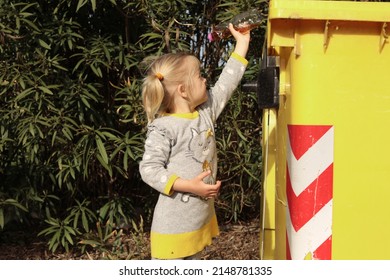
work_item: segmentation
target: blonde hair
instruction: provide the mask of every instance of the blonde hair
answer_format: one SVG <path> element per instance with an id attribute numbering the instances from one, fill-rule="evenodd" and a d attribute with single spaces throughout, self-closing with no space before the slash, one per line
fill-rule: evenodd
<path id="1" fill-rule="evenodd" d="M 191 90 L 192 86 L 192 74 L 199 70 L 200 62 L 195 56 L 185 53 L 169 53 L 159 57 L 150 65 L 146 76 L 143 81 L 142 90 L 143 105 L 148 119 L 148 124 L 156 118 L 161 116 L 166 113 L 169 113 L 172 104 L 173 96 L 178 85 L 183 84 Z M 198 67 L 189 67 L 195 65 L 188 60 L 190 59 L 195 62 Z"/>

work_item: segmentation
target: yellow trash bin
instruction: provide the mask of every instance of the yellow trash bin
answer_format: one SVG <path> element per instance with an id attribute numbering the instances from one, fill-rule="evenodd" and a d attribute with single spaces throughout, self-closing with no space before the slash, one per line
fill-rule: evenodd
<path id="1" fill-rule="evenodd" d="M 266 55 L 278 58 L 279 76 L 279 104 L 263 110 L 263 181 L 265 200 L 261 239 L 261 253 L 263 259 L 390 259 L 390 46 L 388 36 L 390 32 L 390 3 L 370 2 L 270 0 Z"/>

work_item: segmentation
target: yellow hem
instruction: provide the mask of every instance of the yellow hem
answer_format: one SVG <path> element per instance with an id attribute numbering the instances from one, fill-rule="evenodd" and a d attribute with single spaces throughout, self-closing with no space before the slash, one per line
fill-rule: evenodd
<path id="1" fill-rule="evenodd" d="M 162 259 L 174 259 L 181 258 L 193 255 L 203 250 L 206 246 L 210 245 L 213 237 L 219 235 L 218 223 L 215 214 L 212 219 L 205 225 L 201 229 L 191 232 L 182 233 L 178 234 L 163 234 L 151 231 L 151 253 L 153 258 Z"/>

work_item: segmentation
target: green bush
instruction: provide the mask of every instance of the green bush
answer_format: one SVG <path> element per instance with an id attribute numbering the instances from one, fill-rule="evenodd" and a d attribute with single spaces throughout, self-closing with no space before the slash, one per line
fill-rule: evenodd
<path id="1" fill-rule="evenodd" d="M 260 160 L 261 156 L 260 135 L 261 129 L 260 113 L 257 109 L 256 97 L 251 93 L 238 92 L 232 99 L 221 116 L 217 128 L 217 143 L 219 151 L 219 172 L 223 179 L 221 190 L 217 204 L 217 209 L 223 220 L 232 221 L 236 221 L 253 217 L 259 215 L 261 162 Z"/>
<path id="2" fill-rule="evenodd" d="M 77 244 L 85 248 L 88 240 L 94 240 L 105 247 L 109 236 L 119 236 L 119 227 L 129 225 L 132 229 L 141 214 L 147 229 L 157 194 L 140 180 L 137 164 L 142 156 L 146 122 L 140 99 L 140 87 L 144 71 L 142 62 L 146 57 L 166 52 L 189 51 L 198 56 L 210 83 L 214 81 L 232 47 L 231 41 L 226 40 L 216 44 L 208 42 L 206 37 L 212 23 L 228 18 L 250 7 L 265 5 L 267 1 L 201 1 L 146 1 L 90 0 L 25 1 L 3 0 L 0 5 L 0 232 L 6 230 L 8 225 L 28 223 L 49 240 L 49 250 L 56 251 L 59 247 L 68 250 Z M 260 186 L 260 123 L 254 93 L 237 93 L 217 127 L 221 162 L 219 174 L 225 185 L 219 199 L 219 216 L 227 220 L 238 220 L 249 216 L 247 210 L 252 209 L 258 199 Z M 247 81 L 254 77 L 258 63 L 260 44 L 264 35 L 260 29 L 254 37 L 250 54 L 251 66 L 246 75 Z"/>

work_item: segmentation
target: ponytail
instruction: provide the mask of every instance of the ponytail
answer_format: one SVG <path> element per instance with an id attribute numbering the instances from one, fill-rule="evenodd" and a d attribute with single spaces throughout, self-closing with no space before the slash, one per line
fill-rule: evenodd
<path id="1" fill-rule="evenodd" d="M 149 123 L 153 121 L 159 114 L 160 109 L 162 102 L 164 98 L 164 88 L 161 81 L 153 75 L 149 75 L 144 79 L 142 91 L 143 104 L 147 117 Z"/>
<path id="2" fill-rule="evenodd" d="M 191 57 L 191 55 L 183 53 L 170 53 L 159 57 L 151 64 L 148 70 L 147 75 L 143 80 L 142 91 L 143 104 L 149 124 L 156 118 L 159 117 L 165 113 L 169 113 L 170 108 L 173 98 L 174 90 L 175 86 L 181 83 L 186 83 L 189 74 L 184 61 L 187 57 Z"/>

